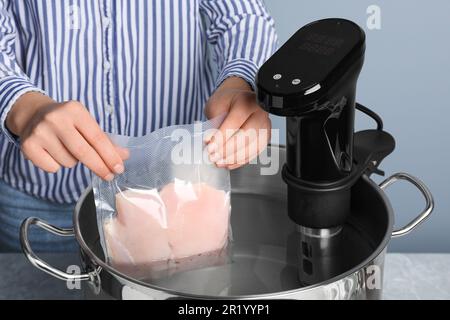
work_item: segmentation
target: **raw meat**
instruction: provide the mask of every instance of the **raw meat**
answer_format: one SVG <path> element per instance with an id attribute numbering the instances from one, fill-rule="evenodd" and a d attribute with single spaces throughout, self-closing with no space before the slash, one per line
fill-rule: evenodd
<path id="1" fill-rule="evenodd" d="M 165 227 L 167 226 L 166 217 L 165 206 L 156 190 L 127 190 L 116 195 L 116 207 L 117 213 L 116 217 L 109 220 L 104 226 L 105 239 L 110 257 L 115 265 L 133 264 L 138 265 L 152 261 L 163 260 L 168 260 L 171 256 L 171 250 L 169 246 L 167 234 Z"/>
<path id="2" fill-rule="evenodd" d="M 192 184 L 176 179 L 174 183 L 167 184 L 159 193 L 155 190 L 127 190 L 116 194 L 116 217 L 109 220 L 104 224 L 104 232 L 107 249 L 112 265 L 121 271 L 138 278 L 150 278 L 160 276 L 162 271 L 170 269 L 175 272 L 206 266 L 223 263 L 223 249 L 227 246 L 230 209 L 229 195 L 225 192 L 214 188 L 204 183 Z"/>
<path id="3" fill-rule="evenodd" d="M 228 197 L 224 191 L 213 188 L 204 183 L 194 184 L 186 183 L 177 179 L 174 183 L 167 185 L 160 193 L 162 199 L 166 205 L 169 226 L 168 231 L 169 240 L 172 250 L 175 259 L 182 258 L 222 249 L 226 246 L 228 235 L 228 226 L 230 206 Z"/>

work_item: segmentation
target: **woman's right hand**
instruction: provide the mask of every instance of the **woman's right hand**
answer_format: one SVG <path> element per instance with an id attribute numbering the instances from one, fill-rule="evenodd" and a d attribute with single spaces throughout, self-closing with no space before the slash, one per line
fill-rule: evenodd
<path id="1" fill-rule="evenodd" d="M 31 92 L 25 94 L 18 99 L 8 114 L 6 121 L 7 128 L 14 134 L 20 137 L 22 153 L 36 166 L 50 173 L 57 172 L 61 167 L 72 168 L 80 161 L 102 179 L 109 181 L 113 179 L 115 174 L 121 174 L 124 170 L 124 161 L 129 157 L 128 150 L 114 145 L 87 110 L 80 102 L 74 101 L 59 103 L 40 93 Z"/>

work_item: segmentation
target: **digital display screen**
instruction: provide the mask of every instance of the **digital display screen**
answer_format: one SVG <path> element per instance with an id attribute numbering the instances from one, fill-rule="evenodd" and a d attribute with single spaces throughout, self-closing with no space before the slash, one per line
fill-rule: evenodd
<path id="1" fill-rule="evenodd" d="M 336 50 L 340 48 L 344 43 L 344 39 L 330 36 L 316 33 L 310 33 L 306 35 L 305 40 L 301 45 L 300 43 L 299 49 L 303 51 L 324 56 L 328 56 L 334 54 Z"/>

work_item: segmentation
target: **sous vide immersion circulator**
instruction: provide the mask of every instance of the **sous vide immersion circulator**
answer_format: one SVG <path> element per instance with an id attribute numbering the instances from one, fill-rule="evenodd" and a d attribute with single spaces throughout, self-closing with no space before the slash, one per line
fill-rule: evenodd
<path id="1" fill-rule="evenodd" d="M 395 144 L 393 137 L 382 130 L 381 119 L 365 107 L 355 103 L 357 81 L 364 62 L 365 46 L 365 32 L 356 24 L 347 20 L 334 18 L 317 21 L 307 25 L 298 31 L 261 67 L 257 75 L 257 98 L 261 107 L 270 113 L 279 116 L 286 117 L 286 148 L 287 158 L 282 174 L 288 188 L 288 215 L 298 226 L 300 237 L 300 272 L 302 280 L 307 284 L 324 280 L 338 274 L 344 266 L 339 261 L 340 251 L 346 249 L 341 246 L 342 238 L 341 230 L 351 211 L 352 187 L 362 175 L 377 172 L 377 168 L 382 159 L 394 150 Z M 379 125 L 378 129 L 354 132 L 355 108 L 375 117 Z"/>

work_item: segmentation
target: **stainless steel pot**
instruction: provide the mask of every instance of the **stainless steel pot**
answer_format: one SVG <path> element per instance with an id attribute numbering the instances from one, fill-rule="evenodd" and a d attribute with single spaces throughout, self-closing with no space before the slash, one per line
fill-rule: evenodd
<path id="1" fill-rule="evenodd" d="M 348 245 L 340 258 L 346 267 L 342 273 L 318 284 L 304 286 L 299 282 L 298 274 L 306 271 L 298 253 L 304 243 L 299 243 L 297 227 L 289 219 L 286 213 L 286 187 L 279 173 L 271 176 L 260 175 L 260 165 L 250 165 L 232 172 L 232 198 L 233 262 L 224 266 L 193 271 L 179 279 L 175 278 L 165 282 L 151 284 L 136 280 L 112 268 L 105 261 L 99 238 L 93 194 L 89 188 L 78 201 L 73 217 L 74 229 L 61 229 L 37 218 L 28 218 L 21 226 L 21 240 L 24 253 L 33 265 L 51 275 L 64 281 L 86 281 L 91 285 L 95 294 L 100 294 L 119 299 L 161 299 L 184 298 L 211 299 L 259 299 L 263 298 L 302 299 L 380 299 L 381 295 L 385 252 L 391 237 L 403 236 L 411 231 L 429 216 L 434 207 L 432 195 L 422 182 L 409 174 L 397 173 L 378 185 L 364 174 L 352 190 L 352 211 L 349 219 L 342 231 Z M 36 225 L 52 233 L 62 236 L 75 236 L 80 246 L 82 259 L 84 263 L 84 273 L 78 275 L 70 274 L 49 265 L 34 253 L 28 240 L 28 230 L 31 225 Z M 425 197 L 426 205 L 424 210 L 406 226 L 393 231 L 394 217 L 392 207 L 384 192 L 386 188 L 399 180 L 405 180 L 413 184 Z M 285 149 L 273 146 L 270 152 L 279 152 L 281 164 L 285 159 Z M 175 282 L 177 290 L 172 289 Z"/>

